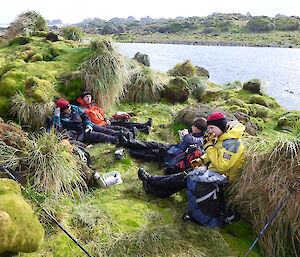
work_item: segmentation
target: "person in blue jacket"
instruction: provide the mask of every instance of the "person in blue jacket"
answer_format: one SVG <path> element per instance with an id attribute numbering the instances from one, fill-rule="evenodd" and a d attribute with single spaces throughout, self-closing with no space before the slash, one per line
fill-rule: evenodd
<path id="1" fill-rule="evenodd" d="M 56 101 L 56 108 L 54 114 L 54 124 L 58 131 L 64 131 L 69 137 L 85 143 L 94 143 L 107 142 L 115 144 L 118 144 L 119 142 L 118 138 L 119 132 L 113 131 L 109 135 L 109 131 L 105 133 L 98 131 L 98 125 L 92 123 L 88 115 L 77 106 L 68 104 L 70 103 L 65 99 L 60 99 Z M 123 135 L 132 136 L 131 132 L 124 132 Z"/>

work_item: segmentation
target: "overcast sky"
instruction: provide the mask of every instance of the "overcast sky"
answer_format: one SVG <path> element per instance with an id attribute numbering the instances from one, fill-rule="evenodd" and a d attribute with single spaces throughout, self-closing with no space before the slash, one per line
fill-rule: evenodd
<path id="1" fill-rule="evenodd" d="M 253 0 L 249 1 L 237 0 L 210 0 L 206 1 L 200 0 L 150 0 L 146 1 L 138 0 L 54 0 L 50 1 L 36 0 L 6 0 L 1 2 L 0 11 L 0 24 L 8 24 L 14 20 L 20 13 L 30 10 L 34 10 L 38 12 L 46 19 L 50 20 L 59 19 L 64 23 L 76 23 L 81 21 L 86 18 L 98 18 L 108 20 L 115 17 L 124 18 L 132 16 L 137 19 L 148 16 L 155 18 L 174 18 L 178 16 L 188 17 L 195 16 L 206 16 L 215 12 L 228 13 L 232 12 L 246 14 L 250 12 L 252 16 L 259 15 L 265 15 L 273 17 L 277 14 L 291 15 L 300 16 L 300 0 Z"/>

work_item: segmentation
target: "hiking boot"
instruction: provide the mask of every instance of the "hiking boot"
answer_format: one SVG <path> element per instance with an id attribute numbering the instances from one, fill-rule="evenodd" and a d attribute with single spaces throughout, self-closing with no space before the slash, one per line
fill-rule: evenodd
<path id="1" fill-rule="evenodd" d="M 138 133 L 138 130 L 134 125 L 132 129 L 133 138 L 135 139 L 137 137 Z"/>
<path id="2" fill-rule="evenodd" d="M 128 143 L 128 139 L 122 134 L 124 133 L 120 133 L 118 136 L 117 141 L 118 141 L 117 145 L 118 147 L 122 146 L 126 146 Z"/>
<path id="3" fill-rule="evenodd" d="M 151 177 L 151 175 L 146 171 L 142 168 L 139 168 L 138 171 L 138 178 L 143 181 L 148 181 Z"/>
<path id="4" fill-rule="evenodd" d="M 145 132 L 147 134 L 149 134 L 151 129 L 152 128 L 148 125 L 147 127 L 146 125 Z"/>
<path id="5" fill-rule="evenodd" d="M 149 118 L 147 122 L 146 121 L 145 125 L 151 127 L 152 126 L 152 122 L 153 122 L 152 118 Z"/>

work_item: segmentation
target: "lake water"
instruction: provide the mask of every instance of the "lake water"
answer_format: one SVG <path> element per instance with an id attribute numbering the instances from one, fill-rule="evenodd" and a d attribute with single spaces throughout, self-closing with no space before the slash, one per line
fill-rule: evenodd
<path id="1" fill-rule="evenodd" d="M 190 59 L 194 65 L 203 67 L 209 71 L 210 75 L 209 80 L 219 85 L 238 80 L 244 82 L 254 78 L 260 78 L 266 82 L 265 87 L 266 93 L 272 96 L 284 107 L 291 110 L 300 110 L 300 49 L 278 48 L 244 47 L 212 46 L 188 45 L 162 44 L 132 43 L 117 43 L 121 53 L 132 58 L 137 51 L 149 55 L 150 59 L 151 67 L 154 70 L 165 72 L 172 68 L 178 63 Z"/>

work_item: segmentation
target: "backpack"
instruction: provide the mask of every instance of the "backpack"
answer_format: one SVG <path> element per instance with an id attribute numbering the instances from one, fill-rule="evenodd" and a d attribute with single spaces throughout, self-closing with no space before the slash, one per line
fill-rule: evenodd
<path id="1" fill-rule="evenodd" d="M 112 116 L 111 121 L 115 122 L 114 121 L 118 122 L 116 121 L 126 121 L 130 119 L 130 115 L 128 113 L 124 112 L 117 112 Z"/>
<path id="2" fill-rule="evenodd" d="M 164 162 L 165 172 L 167 174 L 173 174 L 181 172 L 190 168 L 190 165 L 191 161 L 202 156 L 203 154 L 203 150 L 195 145 L 191 145 L 183 152 L 168 160 Z"/>
<path id="3" fill-rule="evenodd" d="M 193 220 L 197 223 L 201 224 L 209 228 L 217 227 L 222 225 L 224 221 L 224 217 L 223 216 L 225 205 L 222 187 L 228 183 L 228 178 L 224 177 L 219 173 L 208 170 L 203 174 L 203 172 L 196 169 L 188 173 L 187 184 L 188 210 L 189 215 L 191 215 Z"/>

